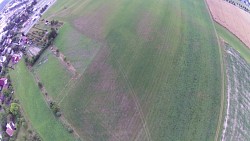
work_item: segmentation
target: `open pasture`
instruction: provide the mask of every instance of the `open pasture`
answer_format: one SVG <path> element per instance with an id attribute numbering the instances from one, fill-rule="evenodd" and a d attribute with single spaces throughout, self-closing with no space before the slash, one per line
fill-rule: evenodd
<path id="1" fill-rule="evenodd" d="M 47 13 L 57 13 L 51 16 L 65 22 L 56 41 L 56 45 L 71 61 L 75 53 L 69 54 L 74 51 L 83 54 L 90 49 L 89 59 L 78 58 L 82 63 L 89 62 L 83 67 L 79 67 L 80 77 L 72 83 L 58 99 L 66 118 L 75 128 L 82 138 L 89 140 L 101 141 L 154 140 L 160 141 L 167 140 L 213 140 L 214 138 L 219 117 L 222 86 L 219 47 L 212 23 L 204 2 L 188 0 L 164 1 L 139 0 L 135 1 L 123 0 L 108 0 L 104 2 L 95 0 L 68 2 L 58 1 L 54 9 L 53 8 Z"/>
<path id="2" fill-rule="evenodd" d="M 34 69 L 34 74 L 38 76 L 39 77 L 41 82 L 46 89 L 48 93 L 49 96 L 53 96 L 51 97 L 54 98 L 60 93 L 61 93 L 65 86 L 70 80 L 73 75 L 73 73 L 68 70 L 67 67 L 62 64 L 57 57 L 54 56 L 49 49 L 40 57 L 40 58 L 35 65 L 33 71 Z"/>
<path id="3" fill-rule="evenodd" d="M 24 110 L 25 117 L 28 119 L 34 128 L 39 134 L 43 140 L 48 141 L 73 141 L 74 139 L 66 130 L 63 126 L 55 117 L 44 100 L 42 95 L 39 90 L 39 89 L 32 76 L 32 75 L 27 69 L 25 65 L 24 60 L 22 60 L 16 67 L 14 71 L 11 71 L 10 75 L 13 82 L 16 96 L 19 100 L 21 105 Z"/>

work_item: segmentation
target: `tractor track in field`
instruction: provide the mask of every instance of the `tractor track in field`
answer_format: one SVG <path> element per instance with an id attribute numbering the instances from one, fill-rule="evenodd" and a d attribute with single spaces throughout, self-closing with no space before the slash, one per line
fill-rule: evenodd
<path id="1" fill-rule="evenodd" d="M 126 81 L 130 90 L 134 101 L 136 105 L 136 107 L 138 111 L 140 116 L 143 123 L 143 125 L 142 125 L 144 129 L 146 134 L 149 141 L 153 141 L 152 140 L 148 127 L 147 126 L 145 115 L 144 117 L 143 112 L 137 97 L 136 96 L 135 92 L 132 87 L 131 84 L 128 79 L 127 76 L 123 70 L 121 65 L 119 61 L 117 59 L 116 61 L 123 76 L 125 81 Z"/>
<path id="2" fill-rule="evenodd" d="M 221 93 L 221 100 L 220 111 L 219 120 L 217 125 L 216 134 L 214 140 L 214 141 L 218 141 L 219 140 L 219 136 L 223 120 L 224 107 L 225 95 L 225 85 L 224 66 L 223 52 L 223 48 L 221 46 L 220 40 L 216 29 L 215 27 L 214 20 L 212 16 L 211 12 L 208 6 L 208 4 L 206 0 L 204 0 L 205 5 L 207 10 L 212 23 L 217 40 L 219 48 L 220 59 L 221 71 L 221 80 L 222 84 Z"/>
<path id="3" fill-rule="evenodd" d="M 64 99 L 64 98 L 68 96 L 70 94 L 68 93 L 72 88 L 73 86 L 74 88 L 75 84 L 77 84 L 82 78 L 83 80 L 83 76 L 84 74 L 86 69 L 81 73 L 79 74 L 80 73 L 76 73 L 75 76 L 73 76 L 65 86 L 58 96 L 57 95 L 56 99 L 58 99 L 58 103 L 60 106 L 60 104 Z M 59 100 L 59 98 L 60 98 L 59 95 L 60 97 L 63 93 L 63 89 L 64 90 L 69 86 L 67 93 Z M 109 53 L 106 57 L 110 56 L 110 55 Z M 100 48 L 98 52 L 99 52 L 101 48 Z M 95 57 L 97 55 L 96 53 Z M 91 64 L 90 62 L 89 66 Z M 89 67 L 85 67 L 87 68 Z M 71 82 L 72 81 L 74 82 Z"/>
<path id="4" fill-rule="evenodd" d="M 56 98 L 58 102 L 59 106 L 61 103 L 62 101 L 63 103 L 63 101 L 69 94 L 69 92 L 75 85 L 76 84 L 82 79 L 83 79 L 84 72 L 80 74 L 78 74 L 72 77 L 70 81 L 66 84 L 64 88 L 61 92 Z M 119 139 L 119 137 L 113 134 L 112 135 L 112 131 L 108 129 L 106 130 L 108 133 L 108 134 L 115 138 L 117 141 L 121 141 L 121 139 Z M 101 124 L 103 127 L 108 126 L 103 122 L 101 122 Z M 65 91 L 67 92 L 63 91 L 68 87 L 69 88 Z M 64 96 L 60 99 L 60 95 L 61 97 L 62 95 Z M 111 56 L 109 55 L 111 54 L 107 55 L 107 56 Z M 75 132 L 75 130 L 73 127 L 72 130 L 73 128 Z M 64 95 L 62 94 L 66 94 Z M 85 108 L 84 110 L 86 110 Z"/>

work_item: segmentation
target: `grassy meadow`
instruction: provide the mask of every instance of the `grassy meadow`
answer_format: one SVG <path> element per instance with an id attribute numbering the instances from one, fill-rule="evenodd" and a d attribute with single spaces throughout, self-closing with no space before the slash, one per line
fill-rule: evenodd
<path id="1" fill-rule="evenodd" d="M 56 1 L 58 2 L 46 13 L 45 17 L 58 19 L 64 22 L 64 26 L 61 28 L 55 44 L 66 55 L 69 60 L 73 61 L 75 56 L 66 52 L 82 49 L 82 55 L 86 54 L 86 46 L 91 50 L 88 58 L 79 58 L 83 63 L 88 62 L 84 70 L 78 69 L 82 74 L 61 96 L 59 101 L 66 118 L 75 128 L 82 138 L 89 140 L 158 140 L 214 140 L 219 114 L 222 82 L 221 81 L 220 54 L 213 26 L 204 2 L 188 0 L 164 1 L 139 0 L 135 1 L 123 0 L 109 0 L 104 2 L 95 0 L 83 1 Z"/>
<path id="2" fill-rule="evenodd" d="M 90 63 L 91 61 L 98 51 L 100 47 L 100 44 L 96 43 L 98 42 L 93 41 L 86 37 L 70 25 L 69 23 L 65 22 L 64 21 L 64 26 L 61 28 L 58 36 L 55 41 L 55 45 L 67 58 L 72 64 L 78 72 L 82 73 L 87 67 Z"/>
<path id="3" fill-rule="evenodd" d="M 47 90 L 48 94 L 54 98 L 59 94 L 64 87 L 70 80 L 73 75 L 72 73 L 67 70 L 66 66 L 62 65 L 58 58 L 55 57 L 50 51 L 46 51 L 40 58 L 35 65 L 33 71 L 34 69 L 35 74 L 39 77 L 41 82 Z"/>
<path id="4" fill-rule="evenodd" d="M 15 70 L 10 72 L 11 79 L 13 82 L 14 87 L 16 96 L 20 101 L 21 106 L 24 110 L 25 117 L 29 120 L 34 128 L 40 135 L 43 140 L 48 141 L 61 141 L 65 140 L 70 141 L 75 139 L 65 130 L 61 123 L 57 120 L 48 106 L 45 102 L 42 95 L 39 90 L 39 89 L 32 76 L 27 69 L 23 60 L 16 66 Z"/>

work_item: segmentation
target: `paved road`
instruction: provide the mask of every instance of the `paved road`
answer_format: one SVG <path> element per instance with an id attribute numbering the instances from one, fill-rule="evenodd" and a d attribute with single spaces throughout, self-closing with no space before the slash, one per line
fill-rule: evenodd
<path id="1" fill-rule="evenodd" d="M 48 5 L 48 8 L 42 13 L 44 13 L 57 1 L 55 0 L 42 0 L 38 2 L 34 7 L 34 9 L 37 9 L 33 15 L 34 16 L 32 16 L 29 18 L 30 22 L 27 26 L 22 29 L 22 32 L 24 32 L 25 36 L 33 26 L 39 21 L 40 17 L 41 16 L 35 16 L 40 14 L 40 10 L 46 5 Z M 33 18 L 36 18 L 34 22 L 33 19 Z"/>

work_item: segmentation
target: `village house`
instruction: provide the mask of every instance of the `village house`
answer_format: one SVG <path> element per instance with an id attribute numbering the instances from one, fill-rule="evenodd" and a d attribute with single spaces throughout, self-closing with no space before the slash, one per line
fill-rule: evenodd
<path id="1" fill-rule="evenodd" d="M 12 57 L 12 63 L 14 64 L 18 63 L 21 59 L 22 58 L 22 54 L 20 53 L 18 54 L 14 54 Z"/>
<path id="2" fill-rule="evenodd" d="M 9 122 L 8 124 L 7 122 L 6 128 L 6 132 L 10 137 L 13 136 L 14 132 L 16 129 L 15 124 L 13 122 Z"/>
<path id="3" fill-rule="evenodd" d="M 4 89 L 8 88 L 8 79 L 6 78 L 1 78 L 0 81 L 0 91 Z"/>
<path id="4" fill-rule="evenodd" d="M 3 51 L 0 53 L 3 55 L 5 55 L 7 51 L 7 47 L 4 47 Z"/>
<path id="5" fill-rule="evenodd" d="M 6 61 L 6 57 L 4 56 L 0 56 L 0 63 L 4 63 Z"/>
<path id="6" fill-rule="evenodd" d="M 12 54 L 12 48 L 8 47 L 10 48 L 7 48 L 7 54 Z"/>
<path id="7" fill-rule="evenodd" d="M 29 39 L 25 36 L 22 36 L 20 40 L 19 41 L 19 45 L 23 45 L 27 44 L 28 40 Z"/>
<path id="8" fill-rule="evenodd" d="M 1 104 L 3 104 L 5 100 L 5 98 L 4 94 L 1 93 L 0 96 L 0 100 Z"/>
<path id="9" fill-rule="evenodd" d="M 4 64 L 0 63 L 0 73 L 2 73 L 3 65 Z"/>
<path id="10" fill-rule="evenodd" d="M 2 133 L 0 133 L 0 141 L 2 141 Z"/>
<path id="11" fill-rule="evenodd" d="M 11 38 L 7 38 L 6 40 L 6 44 L 9 45 L 12 43 L 12 39 Z"/>

